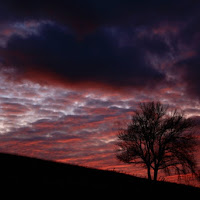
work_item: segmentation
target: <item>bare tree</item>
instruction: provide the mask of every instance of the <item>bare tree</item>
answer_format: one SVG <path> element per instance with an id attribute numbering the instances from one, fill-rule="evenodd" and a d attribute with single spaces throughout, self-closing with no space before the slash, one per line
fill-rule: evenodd
<path id="1" fill-rule="evenodd" d="M 148 179 L 152 181 L 151 171 L 153 171 L 153 180 L 157 180 L 159 170 L 163 170 L 169 174 L 173 172 L 177 172 L 179 174 L 183 173 L 185 174 L 190 172 L 195 174 L 196 167 L 196 163 L 193 155 L 196 145 L 196 139 L 192 131 L 193 124 L 192 120 L 184 117 L 183 113 L 176 110 L 170 112 L 167 106 L 164 105 L 159 102 L 149 102 L 147 103 L 140 103 L 138 109 L 133 116 L 131 121 L 126 127 L 121 129 L 118 135 L 118 140 L 119 140 L 117 144 L 118 148 L 116 155 L 117 159 L 126 163 L 135 164 L 139 164 L 147 169 Z"/>

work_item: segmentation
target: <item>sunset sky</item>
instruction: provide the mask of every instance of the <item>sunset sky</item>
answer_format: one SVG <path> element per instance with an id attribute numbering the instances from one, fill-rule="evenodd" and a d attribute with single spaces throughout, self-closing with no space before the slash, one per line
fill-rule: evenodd
<path id="1" fill-rule="evenodd" d="M 116 160 L 115 155 L 115 146 L 118 124 L 129 120 L 137 107 L 138 102 L 159 101 L 173 108 L 184 109 L 186 117 L 192 117 L 199 124 L 196 128 L 196 134 L 200 137 L 200 96 L 200 0 L 194 0 L 106 0 L 83 0 L 63 1 L 31 0 L 27 1 L 1 0 L 0 5 L 0 152 L 6 152 L 63 162 L 103 169 L 116 170 L 138 175 L 144 175 L 144 170 L 130 167 Z M 200 150 L 197 154 L 199 168 L 200 166 Z"/>

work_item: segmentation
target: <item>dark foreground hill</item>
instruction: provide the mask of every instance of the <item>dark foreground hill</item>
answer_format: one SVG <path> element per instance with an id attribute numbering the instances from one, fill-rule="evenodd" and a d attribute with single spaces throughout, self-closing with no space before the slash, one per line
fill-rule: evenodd
<path id="1" fill-rule="evenodd" d="M 167 196 L 171 197 L 183 195 L 187 195 L 197 197 L 196 195 L 200 194 L 200 188 L 196 188 L 188 186 L 163 182 L 154 183 L 147 180 L 120 173 L 88 168 L 72 165 L 59 163 L 37 159 L 20 156 L 5 154 L 0 154 L 0 193 L 17 197 L 25 196 L 29 199 L 34 196 L 40 197 L 40 195 L 45 195 L 46 199 L 53 196 L 62 196 L 62 199 L 68 199 L 70 195 L 71 195 L 83 198 L 93 196 L 93 199 L 100 199 L 100 197 L 110 195 L 114 200 L 114 197 L 130 197 L 134 200 L 137 195 L 148 197 L 154 197 L 154 199 L 161 199 Z"/>

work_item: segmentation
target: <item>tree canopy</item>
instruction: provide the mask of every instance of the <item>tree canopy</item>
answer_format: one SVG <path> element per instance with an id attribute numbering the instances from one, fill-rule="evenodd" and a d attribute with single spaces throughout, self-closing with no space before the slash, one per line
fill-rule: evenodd
<path id="1" fill-rule="evenodd" d="M 151 171 L 153 170 L 153 179 L 157 180 L 159 169 L 169 174 L 175 172 L 179 174 L 183 173 L 185 174 L 189 172 L 195 174 L 196 168 L 196 162 L 193 153 L 195 150 L 196 144 L 196 139 L 193 133 L 192 129 L 194 125 L 193 121 L 189 118 L 185 118 L 183 112 L 175 110 L 169 110 L 169 106 L 164 105 L 159 102 L 149 102 L 145 103 L 140 103 L 138 108 L 132 118 L 131 122 L 125 128 L 121 128 L 118 135 L 118 140 L 117 144 L 118 148 L 116 155 L 117 159 L 123 162 L 131 164 L 139 164 L 147 169 L 148 179 L 152 179 Z"/>

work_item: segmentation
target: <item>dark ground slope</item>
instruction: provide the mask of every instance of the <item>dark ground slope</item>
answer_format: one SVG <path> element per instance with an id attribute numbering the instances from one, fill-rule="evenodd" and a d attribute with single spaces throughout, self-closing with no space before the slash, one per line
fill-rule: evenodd
<path id="1" fill-rule="evenodd" d="M 92 199 L 100 199 L 100 196 L 111 196 L 112 198 L 121 196 L 126 197 L 130 197 L 134 200 L 139 198 L 133 198 L 137 196 L 154 197 L 154 199 L 161 199 L 164 197 L 171 197 L 188 195 L 197 199 L 200 192 L 200 188 L 196 188 L 177 184 L 162 182 L 154 183 L 147 180 L 119 173 L 82 167 L 37 159 L 20 156 L 5 154 L 0 154 L 0 193 L 17 197 L 27 195 L 27 199 L 33 196 L 45 195 L 46 199 L 52 195 L 62 196 L 62 199 L 68 199 L 70 195 L 82 197 L 95 197 Z"/>

